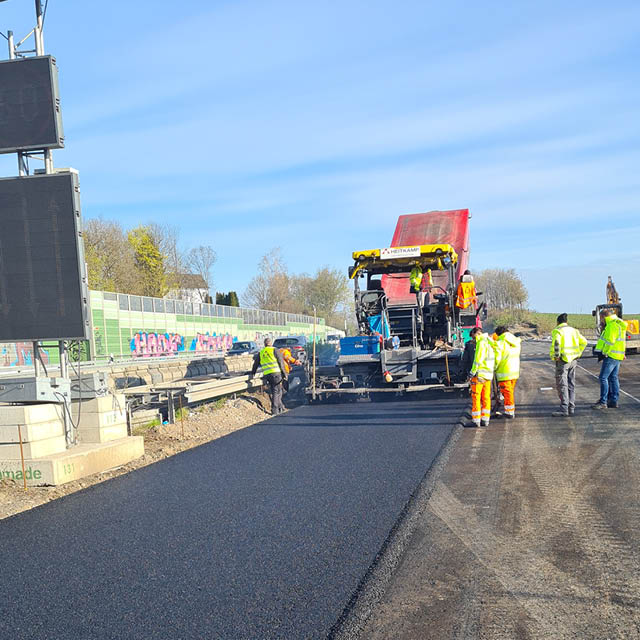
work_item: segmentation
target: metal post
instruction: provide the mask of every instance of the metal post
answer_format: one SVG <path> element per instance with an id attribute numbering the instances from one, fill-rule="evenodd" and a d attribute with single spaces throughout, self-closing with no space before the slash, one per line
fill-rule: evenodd
<path id="1" fill-rule="evenodd" d="M 34 367 L 34 374 L 36 378 L 40 376 L 39 357 L 39 341 L 32 341 L 33 354 L 32 358 Z"/>
<path id="2" fill-rule="evenodd" d="M 314 316 L 313 334 L 312 361 L 312 399 L 315 400 L 316 396 L 316 308 L 317 307 L 313 306 Z"/>
<path id="3" fill-rule="evenodd" d="M 43 18 L 42 11 L 41 0 L 35 0 L 35 4 L 37 23 L 34 29 L 34 35 L 36 54 L 38 56 L 44 55 L 43 28 Z"/>
<path id="4" fill-rule="evenodd" d="M 44 162 L 45 174 L 53 174 L 53 157 L 51 148 L 44 150 Z"/>
<path id="5" fill-rule="evenodd" d="M 7 33 L 7 37 L 9 52 L 9 59 L 15 59 L 15 51 L 14 38 L 13 31 L 9 30 Z"/>
<path id="6" fill-rule="evenodd" d="M 70 417 L 71 413 L 71 402 L 70 397 L 63 397 L 63 413 L 66 442 L 68 448 L 76 444 L 76 438 L 73 425 Z M 58 343 L 60 364 L 60 378 L 68 378 L 68 349 L 65 341 L 59 341 Z M 81 384 L 80 377 L 77 382 Z"/>

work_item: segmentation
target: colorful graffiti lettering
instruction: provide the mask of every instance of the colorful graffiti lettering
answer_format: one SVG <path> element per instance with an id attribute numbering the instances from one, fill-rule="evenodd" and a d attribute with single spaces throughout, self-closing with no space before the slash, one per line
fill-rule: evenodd
<path id="1" fill-rule="evenodd" d="M 157 357 L 171 355 L 186 351 L 184 337 L 179 334 L 168 333 L 162 334 L 142 332 L 137 332 L 130 342 L 131 353 L 138 357 Z M 204 334 L 199 333 L 192 339 L 188 352 L 202 353 L 226 351 L 231 347 L 235 339 L 231 334 L 220 335 L 214 334 L 210 335 L 208 332 Z"/>
<path id="2" fill-rule="evenodd" d="M 184 350 L 184 338 L 179 334 L 170 333 L 158 334 L 157 333 L 137 332 L 131 340 L 130 345 L 131 352 L 136 356 L 148 357 L 172 355 Z"/>
<path id="3" fill-rule="evenodd" d="M 18 343 L 6 343 L 1 345 L 0 354 L 2 366 L 10 366 L 33 365 L 33 347 L 31 342 L 20 342 Z M 40 348 L 40 354 L 45 365 L 49 363 L 48 351 Z"/>
<path id="4" fill-rule="evenodd" d="M 197 353 L 211 352 L 226 351 L 231 347 L 234 341 L 233 336 L 229 334 L 217 335 L 215 333 L 211 335 L 207 332 L 206 334 L 202 334 L 198 333 L 191 343 L 190 351 L 194 351 Z"/>

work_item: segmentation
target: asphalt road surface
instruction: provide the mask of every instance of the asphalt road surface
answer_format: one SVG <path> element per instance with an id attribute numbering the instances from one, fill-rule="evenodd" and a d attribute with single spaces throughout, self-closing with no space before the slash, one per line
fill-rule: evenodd
<path id="1" fill-rule="evenodd" d="M 444 395 L 428 403 L 412 400 L 380 404 L 362 403 L 326 406 L 305 406 L 184 453 L 0 522 L 0 563 L 4 592 L 0 606 L 0 638 L 92 639 L 97 638 L 325 638 L 347 606 L 405 508 L 452 431 L 465 400 Z"/>
<path id="2" fill-rule="evenodd" d="M 382 596 L 356 635 L 370 639 L 565 639 L 640 638 L 640 364 L 640 356 L 632 355 L 622 364 L 620 409 L 595 412 L 590 407 L 599 397 L 597 360 L 582 358 L 577 375 L 577 412 L 573 418 L 554 418 L 549 415 L 559 405 L 554 387 L 554 368 L 548 358 L 549 342 L 525 343 L 521 378 L 516 389 L 517 416 L 515 421 L 493 421 L 488 429 L 464 429 L 414 526 L 395 572 L 377 587 Z"/>

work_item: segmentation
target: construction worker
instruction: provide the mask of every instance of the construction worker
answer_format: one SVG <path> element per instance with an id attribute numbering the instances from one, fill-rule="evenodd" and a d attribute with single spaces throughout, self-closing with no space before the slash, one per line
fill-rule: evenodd
<path id="1" fill-rule="evenodd" d="M 469 270 L 466 269 L 458 285 L 455 304 L 458 309 L 466 309 L 472 306 L 475 308 L 477 305 L 477 296 L 474 279 Z"/>
<path id="2" fill-rule="evenodd" d="M 421 290 L 422 283 L 423 277 L 423 272 L 420 265 L 417 261 L 410 272 L 410 280 L 412 292 L 418 294 Z"/>
<path id="3" fill-rule="evenodd" d="M 603 360 L 599 376 L 600 386 L 600 400 L 591 407 L 596 410 L 610 408 L 618 408 L 619 384 L 618 375 L 620 364 L 625 357 L 626 341 L 626 323 L 618 317 L 613 309 L 607 309 L 602 312 L 605 322 L 604 328 L 596 345 L 595 350 Z"/>
<path id="4" fill-rule="evenodd" d="M 276 415 L 285 411 L 284 405 L 282 404 L 283 380 L 287 378 L 287 372 L 282 355 L 279 350 L 275 349 L 272 345 L 272 340 L 268 337 L 264 339 L 264 347 L 254 357 L 254 363 L 250 375 L 253 376 L 256 374 L 258 367 L 261 367 L 264 380 L 268 383 L 271 400 L 272 408 L 272 415 Z"/>
<path id="5" fill-rule="evenodd" d="M 504 416 L 507 420 L 515 418 L 515 403 L 514 392 L 520 369 L 521 339 L 509 332 L 506 327 L 500 326 L 494 331 L 497 337 L 495 341 L 496 362 L 495 375 L 499 389 L 504 399 L 504 413 L 496 414 L 496 418 Z"/>
<path id="6" fill-rule="evenodd" d="M 566 417 L 575 414 L 575 372 L 578 359 L 582 354 L 588 342 L 583 335 L 576 329 L 567 324 L 568 317 L 566 313 L 562 313 L 557 318 L 557 326 L 552 332 L 552 340 L 550 350 L 550 357 L 555 363 L 556 388 L 561 403 L 560 410 L 555 411 L 551 414 L 556 417 Z"/>
<path id="7" fill-rule="evenodd" d="M 479 328 L 475 327 L 470 331 L 470 336 L 476 343 L 474 359 L 470 374 L 471 378 L 470 383 L 472 406 L 471 416 L 473 421 L 470 426 L 483 427 L 489 426 L 491 406 L 491 382 L 494 376 L 495 364 L 495 354 L 493 340 Z"/>
<path id="8" fill-rule="evenodd" d="M 289 373 L 291 372 L 292 366 L 297 366 L 303 364 L 295 358 L 294 358 L 289 348 L 283 346 L 280 350 L 284 364 L 286 376 L 283 380 L 282 384 L 285 392 L 288 392 L 289 388 L 288 377 Z"/>

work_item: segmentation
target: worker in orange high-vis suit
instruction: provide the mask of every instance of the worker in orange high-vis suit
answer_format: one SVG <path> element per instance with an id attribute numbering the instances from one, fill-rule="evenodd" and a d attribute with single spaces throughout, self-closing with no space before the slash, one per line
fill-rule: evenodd
<path id="1" fill-rule="evenodd" d="M 290 350 L 286 347 L 280 349 L 285 368 L 285 372 L 286 376 L 291 372 L 292 366 L 301 365 L 302 363 L 293 356 Z M 287 376 L 283 380 L 283 387 L 286 393 L 289 389 L 289 385 Z"/>
<path id="2" fill-rule="evenodd" d="M 456 301 L 456 307 L 460 309 L 466 309 L 473 306 L 475 308 L 477 305 L 477 295 L 475 287 L 475 283 L 470 271 L 466 270 L 461 278 L 457 288 Z"/>
<path id="3" fill-rule="evenodd" d="M 476 327 L 470 331 L 470 338 L 476 341 L 476 346 L 474 360 L 470 372 L 470 386 L 472 402 L 472 409 L 471 413 L 472 423 L 468 426 L 489 426 L 491 407 L 491 385 L 495 368 L 495 344 L 491 338 Z"/>
<path id="4" fill-rule="evenodd" d="M 504 399 L 504 414 L 496 414 L 496 418 L 504 416 L 507 420 L 515 418 L 515 399 L 514 395 L 516 383 L 519 377 L 520 367 L 521 339 L 509 332 L 506 327 L 501 326 L 496 329 L 495 351 L 496 357 L 495 376 Z"/>

